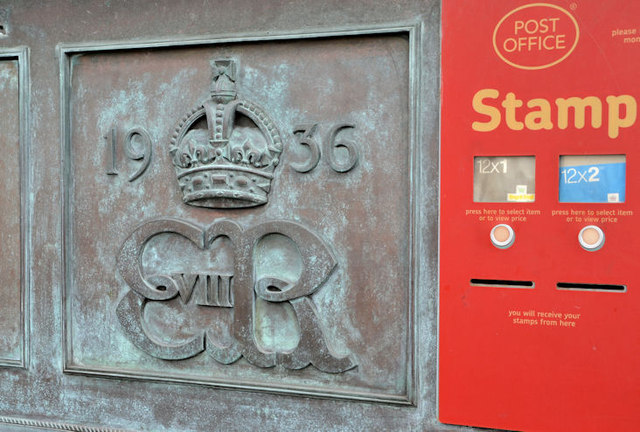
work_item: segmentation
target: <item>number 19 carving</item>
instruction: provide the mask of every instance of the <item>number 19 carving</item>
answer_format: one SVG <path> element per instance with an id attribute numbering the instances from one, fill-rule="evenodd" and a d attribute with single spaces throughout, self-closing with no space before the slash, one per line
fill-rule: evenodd
<path id="1" fill-rule="evenodd" d="M 150 165 L 152 154 L 152 142 L 149 134 L 143 127 L 134 127 L 128 131 L 122 144 L 124 148 L 125 155 L 130 159 L 136 161 L 141 161 L 141 164 L 136 172 L 129 177 L 128 181 L 132 182 L 139 178 L 146 170 Z M 118 159 L 118 134 L 117 128 L 113 127 L 108 135 L 104 137 L 107 141 L 108 157 L 108 165 L 106 173 L 109 175 L 118 175 L 117 163 Z"/>

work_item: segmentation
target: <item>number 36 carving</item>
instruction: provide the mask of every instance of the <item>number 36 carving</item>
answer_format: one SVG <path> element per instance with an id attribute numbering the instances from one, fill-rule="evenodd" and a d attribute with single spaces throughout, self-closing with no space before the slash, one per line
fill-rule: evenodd
<path id="1" fill-rule="evenodd" d="M 336 136 L 343 130 L 349 128 L 355 128 L 355 125 L 348 123 L 339 123 L 330 129 L 324 141 L 324 152 L 330 167 L 335 171 L 341 173 L 347 172 L 354 168 L 358 160 L 358 153 L 354 142 L 346 139 L 340 139 Z M 299 164 L 291 164 L 296 171 L 303 173 L 311 171 L 317 166 L 321 158 L 321 149 L 315 137 L 318 123 L 297 126 L 293 131 L 297 138 L 300 145 L 308 146 L 310 153 L 309 159 L 305 163 Z M 346 161 L 340 161 L 336 154 L 339 147 L 347 150 L 348 156 Z"/>

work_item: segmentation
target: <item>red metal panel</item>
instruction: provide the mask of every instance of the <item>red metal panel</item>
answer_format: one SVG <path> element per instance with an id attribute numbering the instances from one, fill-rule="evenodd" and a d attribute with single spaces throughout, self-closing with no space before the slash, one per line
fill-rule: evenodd
<path id="1" fill-rule="evenodd" d="M 638 170 L 640 123 L 637 118 L 639 49 L 638 22 L 640 4 L 628 1 L 539 3 L 501 0 L 466 2 L 450 0 L 443 3 L 442 88 L 440 324 L 439 414 L 441 422 L 530 431 L 568 431 L 637 430 L 640 417 L 640 336 L 637 259 L 640 178 Z M 626 155 L 626 195 L 624 202 L 576 203 L 559 202 L 560 157 L 564 155 Z M 474 156 L 535 156 L 535 202 L 473 202 Z M 577 238 L 581 228 L 591 225 L 601 228 L 606 241 L 598 251 L 583 250 Z M 491 228 L 500 223 L 508 224 L 515 232 L 515 243 L 506 249 L 495 248 L 490 239 Z M 509 281 L 532 282 L 534 286 L 508 285 Z"/>

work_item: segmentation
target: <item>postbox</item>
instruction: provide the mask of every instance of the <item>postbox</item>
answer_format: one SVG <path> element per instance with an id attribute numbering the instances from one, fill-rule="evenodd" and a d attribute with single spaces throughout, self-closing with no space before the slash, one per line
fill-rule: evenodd
<path id="1" fill-rule="evenodd" d="M 439 117 L 439 0 L 332 0 L 322 1 L 240 0 L 217 2 L 63 0 L 47 2 L 0 1 L 0 405 L 0 431 L 185 432 L 217 431 L 380 430 L 447 430 L 435 416 L 437 228 Z"/>
<path id="2" fill-rule="evenodd" d="M 439 420 L 444 423 L 527 431 L 632 431 L 640 425 L 640 306 L 638 254 L 640 223 L 639 195 L 640 122 L 638 118 L 640 50 L 640 3 L 624 1 L 594 2 L 455 1 L 443 1 L 440 261 L 439 394 Z"/>

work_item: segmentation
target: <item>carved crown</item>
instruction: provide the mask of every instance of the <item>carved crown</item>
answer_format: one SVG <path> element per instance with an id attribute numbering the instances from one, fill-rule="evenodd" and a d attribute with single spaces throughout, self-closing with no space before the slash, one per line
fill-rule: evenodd
<path id="1" fill-rule="evenodd" d="M 213 78 L 210 88 L 211 97 L 182 118 L 173 135 L 170 147 L 170 152 L 185 203 L 195 206 L 213 208 L 243 208 L 261 205 L 267 202 L 272 180 L 282 151 L 282 138 L 274 123 L 262 108 L 254 103 L 237 98 L 236 83 L 236 62 L 230 59 L 212 60 Z"/>

